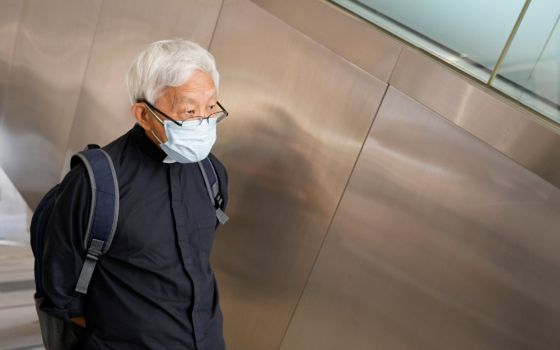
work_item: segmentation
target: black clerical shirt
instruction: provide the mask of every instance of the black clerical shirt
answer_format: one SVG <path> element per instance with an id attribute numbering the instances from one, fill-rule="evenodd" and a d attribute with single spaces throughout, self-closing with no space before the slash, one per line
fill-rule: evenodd
<path id="1" fill-rule="evenodd" d="M 214 210 L 197 164 L 163 163 L 166 154 L 147 137 L 142 127 L 136 124 L 131 130 L 103 148 L 113 159 L 119 184 L 120 198 L 118 226 L 110 249 L 99 261 L 93 274 L 87 295 L 83 297 L 74 290 L 85 256 L 82 244 L 88 216 L 91 196 L 87 173 L 83 165 L 76 165 L 62 181 L 53 214 L 47 226 L 43 271 L 44 286 L 50 310 L 65 318 L 84 315 L 86 319 L 86 349 L 116 349 L 123 350 L 150 349 L 221 350 L 225 349 L 217 283 L 209 259 L 217 223 Z M 211 158 L 218 174 L 225 206 L 227 202 L 227 174 L 223 165 L 211 154 Z"/>

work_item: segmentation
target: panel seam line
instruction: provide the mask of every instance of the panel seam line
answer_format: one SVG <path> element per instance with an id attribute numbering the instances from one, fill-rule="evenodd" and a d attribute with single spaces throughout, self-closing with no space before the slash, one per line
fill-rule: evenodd
<path id="1" fill-rule="evenodd" d="M 335 218 L 353 175 L 365 145 L 370 134 L 374 123 L 380 110 L 390 85 L 387 83 L 385 90 L 373 117 L 372 121 L 369 127 L 364 140 L 358 153 L 347 180 L 331 218 L 325 234 L 320 244 L 312 265 L 308 273 L 305 284 L 301 291 L 295 306 L 293 310 L 277 349 L 280 350 L 296 313 L 300 305 L 301 300 L 308 286 L 310 278 L 316 268 L 317 262 L 333 224 Z"/>

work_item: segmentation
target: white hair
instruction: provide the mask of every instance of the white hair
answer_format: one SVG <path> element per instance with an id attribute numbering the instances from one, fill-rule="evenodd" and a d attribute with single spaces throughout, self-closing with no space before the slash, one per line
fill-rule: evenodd
<path id="1" fill-rule="evenodd" d="M 217 91 L 219 87 L 219 74 L 216 68 L 214 57 L 205 49 L 195 42 L 183 39 L 159 40 L 149 45 L 134 59 L 129 68 L 126 78 L 126 82 L 131 103 L 135 103 L 138 99 L 144 99 L 153 104 L 160 96 L 163 89 L 169 86 L 174 87 L 181 85 L 187 81 L 196 69 L 209 73 Z"/>

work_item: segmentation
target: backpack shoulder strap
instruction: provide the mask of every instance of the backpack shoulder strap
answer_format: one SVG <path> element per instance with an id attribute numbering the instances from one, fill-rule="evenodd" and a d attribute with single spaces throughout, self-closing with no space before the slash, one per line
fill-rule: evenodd
<path id="1" fill-rule="evenodd" d="M 220 224 L 225 224 L 229 219 L 229 218 L 222 209 L 223 199 L 220 189 L 219 180 L 213 164 L 209 157 L 207 157 L 199 162 L 198 162 L 210 199 L 213 204 L 216 211 L 216 216 Z"/>
<path id="2" fill-rule="evenodd" d="M 87 170 L 91 186 L 91 201 L 89 217 L 85 237 L 83 243 L 87 253 L 75 290 L 80 293 L 87 293 L 88 286 L 99 257 L 107 252 L 110 247 L 117 226 L 119 206 L 119 192 L 116 174 L 111 158 L 104 150 L 88 146 L 88 149 L 80 152 L 73 156 L 71 161 L 71 165 L 75 165 L 77 161 L 81 161 L 85 166 Z"/>

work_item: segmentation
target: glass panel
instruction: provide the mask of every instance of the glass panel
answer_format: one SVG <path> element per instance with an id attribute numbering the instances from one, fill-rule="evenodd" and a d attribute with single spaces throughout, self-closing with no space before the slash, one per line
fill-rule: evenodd
<path id="1" fill-rule="evenodd" d="M 560 124 L 560 3 L 556 0 L 533 0 L 528 9 L 503 63 L 500 67 L 496 79 L 493 84 L 494 87 L 517 99 L 522 103 L 542 113 Z"/>
<path id="2" fill-rule="evenodd" d="M 519 14 L 524 4 L 524 0 L 496 0 L 492 1 L 480 0 L 463 1 L 457 0 L 332 0 L 332 1 L 409 42 L 414 45 L 423 49 L 454 65 L 481 80 L 487 82 Z"/>

